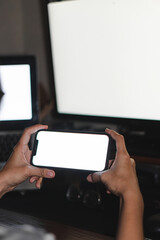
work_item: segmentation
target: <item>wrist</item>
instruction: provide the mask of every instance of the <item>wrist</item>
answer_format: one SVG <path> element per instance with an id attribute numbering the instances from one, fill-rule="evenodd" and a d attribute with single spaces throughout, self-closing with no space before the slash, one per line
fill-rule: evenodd
<path id="1" fill-rule="evenodd" d="M 5 195 L 7 192 L 11 191 L 11 189 L 9 189 L 6 179 L 6 175 L 3 171 L 2 169 L 0 172 L 0 198 L 2 198 L 4 194 Z"/>
<path id="2" fill-rule="evenodd" d="M 119 225 L 116 239 L 128 239 L 130 235 L 130 239 L 144 239 L 143 226 L 143 217 L 144 205 L 142 196 L 140 191 L 138 187 L 137 191 L 136 189 L 131 189 L 120 196 L 120 210 L 119 217 L 120 217 L 119 221 Z"/>
<path id="3" fill-rule="evenodd" d="M 129 208 L 132 206 L 136 208 L 138 208 L 142 210 L 143 213 L 144 205 L 143 198 L 141 193 L 139 189 L 139 188 L 133 191 L 132 189 L 128 191 L 123 194 L 122 193 L 121 200 L 122 204 L 126 204 L 124 205 L 129 206 Z"/>
<path id="4" fill-rule="evenodd" d="M 6 187 L 2 178 L 0 176 L 0 200 L 2 198 L 5 193 L 7 193 Z"/>

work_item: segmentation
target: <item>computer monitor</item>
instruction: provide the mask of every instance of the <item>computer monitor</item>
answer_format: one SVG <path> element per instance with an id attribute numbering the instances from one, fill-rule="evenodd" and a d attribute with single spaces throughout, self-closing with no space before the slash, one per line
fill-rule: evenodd
<path id="1" fill-rule="evenodd" d="M 156 126 L 160 128 L 160 113 L 159 109 L 160 97 L 159 89 L 160 87 L 160 32 L 159 28 L 160 16 L 160 2 L 151 0 L 146 1 L 142 0 L 74 0 L 72 1 L 48 1 L 47 6 L 51 49 L 54 78 L 57 114 L 62 117 L 66 116 L 82 118 L 84 117 L 88 119 L 113 123 L 123 126 L 122 128 L 136 127 L 141 130 L 151 129 Z"/>
<path id="2" fill-rule="evenodd" d="M 37 90 L 36 67 L 36 61 L 34 56 L 0 56 L 0 98 L 1 96 L 0 105 L 0 130 L 11 130 L 22 129 L 30 125 L 32 125 L 38 122 L 38 107 Z"/>

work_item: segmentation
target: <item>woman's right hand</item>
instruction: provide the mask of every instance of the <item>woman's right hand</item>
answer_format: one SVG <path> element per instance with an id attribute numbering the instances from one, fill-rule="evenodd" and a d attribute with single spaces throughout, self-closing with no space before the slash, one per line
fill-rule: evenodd
<path id="1" fill-rule="evenodd" d="M 131 192 L 140 192 L 136 174 L 135 165 L 135 161 L 131 158 L 130 157 L 127 151 L 125 144 L 124 137 L 121 135 L 112 130 L 106 129 L 106 133 L 110 135 L 115 141 L 117 150 L 115 159 L 113 163 L 109 169 L 105 171 L 93 173 L 88 176 L 87 179 L 90 182 L 102 182 L 106 187 L 109 191 L 118 196 L 124 196 L 130 193 Z"/>

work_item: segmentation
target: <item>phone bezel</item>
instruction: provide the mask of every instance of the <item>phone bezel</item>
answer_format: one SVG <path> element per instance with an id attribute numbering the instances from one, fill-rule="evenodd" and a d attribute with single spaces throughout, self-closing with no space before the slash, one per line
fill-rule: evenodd
<path id="1" fill-rule="evenodd" d="M 71 130 L 73 131 L 63 130 L 45 130 L 41 129 L 43 130 L 39 130 L 35 133 L 33 142 L 32 147 L 31 164 L 32 165 L 36 167 L 42 168 L 46 168 L 58 171 L 72 171 L 89 172 L 95 172 L 94 170 L 84 169 L 69 168 L 63 167 L 56 167 L 45 165 L 47 166 L 36 165 L 33 163 L 33 159 L 36 154 L 37 142 L 37 137 L 40 131 L 41 132 L 54 132 L 71 133 L 89 134 L 98 135 L 106 135 L 108 138 L 108 148 L 106 152 L 106 160 L 104 169 L 100 170 L 103 171 L 107 169 L 108 169 L 109 158 L 110 152 L 110 146 L 111 142 L 110 140 L 110 136 L 104 132 L 105 133 L 100 132 L 102 133 L 87 131 L 77 131 Z"/>

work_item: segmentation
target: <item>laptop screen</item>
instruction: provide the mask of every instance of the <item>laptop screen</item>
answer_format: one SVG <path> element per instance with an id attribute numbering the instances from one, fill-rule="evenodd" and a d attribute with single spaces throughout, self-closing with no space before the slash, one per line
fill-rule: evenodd
<path id="1" fill-rule="evenodd" d="M 35 60 L 33 56 L 29 56 L 25 57 L 23 56 L 17 57 L 11 56 L 13 57 L 0 57 L 0 128 L 2 126 L 8 128 L 17 128 L 15 129 L 23 128 L 29 125 L 35 124 L 38 120 L 38 113 L 37 104 L 36 81 Z"/>
<path id="2" fill-rule="evenodd" d="M 30 68 L 29 64 L 21 64 L 17 65 L 1 65 L 0 68 L 0 76 L 1 92 L 2 96 L 0 104 L 0 120 L 2 121 L 23 120 L 28 120 L 32 118 L 32 113 L 31 92 L 31 87 L 30 72 Z"/>

